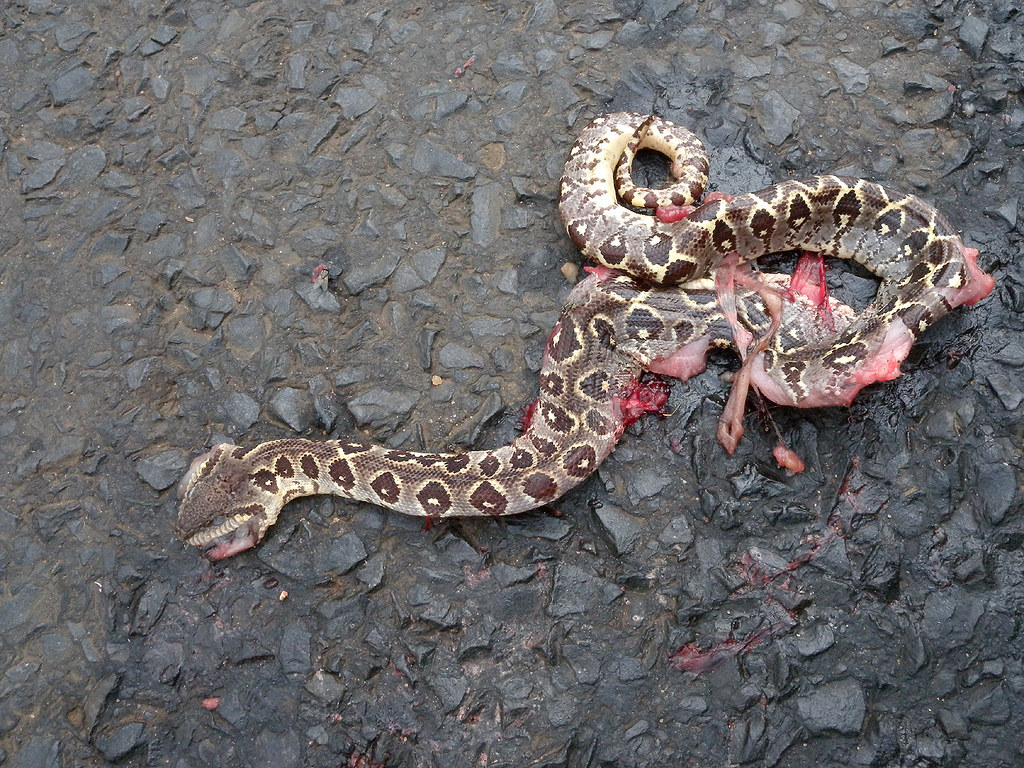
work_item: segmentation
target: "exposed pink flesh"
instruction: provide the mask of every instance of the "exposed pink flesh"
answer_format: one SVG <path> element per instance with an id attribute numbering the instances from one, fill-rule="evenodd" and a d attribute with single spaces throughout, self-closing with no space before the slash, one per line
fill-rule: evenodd
<path id="1" fill-rule="evenodd" d="M 710 335 L 705 336 L 678 349 L 667 357 L 655 360 L 646 366 L 650 372 L 672 377 L 684 381 L 706 370 L 708 350 L 711 342 Z"/>
<path id="2" fill-rule="evenodd" d="M 259 540 L 256 533 L 257 526 L 255 518 L 235 531 L 215 540 L 214 545 L 205 553 L 208 558 L 215 561 L 230 557 L 255 546 Z"/>
<path id="3" fill-rule="evenodd" d="M 790 279 L 790 290 L 805 296 L 816 306 L 820 307 L 826 302 L 828 294 L 825 278 L 825 269 L 824 260 L 820 253 L 806 253 L 802 254 Z"/>
<path id="4" fill-rule="evenodd" d="M 816 308 L 820 319 L 828 329 L 835 330 L 835 321 L 832 311 L 832 303 L 828 291 L 824 258 L 820 253 L 812 252 L 805 252 L 801 255 L 794 272 L 790 279 L 789 288 L 792 293 L 801 295 L 809 299 Z"/>
<path id="5" fill-rule="evenodd" d="M 689 216 L 699 206 L 689 205 L 685 205 L 677 206 L 669 205 L 659 207 L 655 212 L 656 218 L 663 223 L 671 223 L 679 221 Z M 734 196 L 720 192 L 712 192 L 705 196 L 701 202 L 701 205 L 718 201 L 722 201 L 731 202 Z"/>
<path id="6" fill-rule="evenodd" d="M 763 396 L 778 404 L 803 408 L 833 406 L 849 406 L 856 395 L 863 387 L 876 382 L 893 380 L 901 374 L 900 365 L 911 349 L 914 339 L 906 325 L 897 319 L 890 326 L 880 347 L 874 354 L 856 367 L 838 392 L 811 391 L 801 400 L 795 402 L 764 370 L 763 356 L 759 355 L 751 372 L 751 382 Z"/>
<path id="7" fill-rule="evenodd" d="M 658 220 L 664 223 L 673 223 L 682 220 L 691 214 L 697 207 L 688 204 L 683 206 L 665 206 L 659 207 L 656 211 L 656 216 Z"/>
<path id="8" fill-rule="evenodd" d="M 957 289 L 939 290 L 953 307 L 964 305 L 971 306 L 989 295 L 995 286 L 995 279 L 980 269 L 977 264 L 978 249 L 964 247 L 965 262 L 970 278 L 966 285 Z"/>
<path id="9" fill-rule="evenodd" d="M 797 474 L 805 470 L 805 465 L 796 452 L 784 445 L 780 443 L 773 450 L 773 455 L 781 468 L 785 468 L 790 475 Z"/>
<path id="10" fill-rule="evenodd" d="M 598 282 L 602 282 L 611 277 L 622 274 L 621 272 L 602 265 L 588 265 L 583 268 L 585 272 L 596 277 Z"/>

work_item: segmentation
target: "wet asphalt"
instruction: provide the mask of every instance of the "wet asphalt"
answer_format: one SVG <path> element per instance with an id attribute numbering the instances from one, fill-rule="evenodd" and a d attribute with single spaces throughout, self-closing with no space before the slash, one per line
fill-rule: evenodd
<path id="1" fill-rule="evenodd" d="M 1011 1 L 877 3 L 825 0 L 491 4 L 256 2 L 21 2 L 0 8 L 0 596 L 0 765 L 21 768 L 79 766 L 791 766 L 1016 766 L 1024 763 L 1022 436 L 1024 16 Z M 746 439 L 731 458 L 714 441 L 732 357 L 716 356 L 707 372 L 674 390 L 667 416 L 637 423 L 599 473 L 552 508 L 505 520 L 448 521 L 433 525 L 356 503 L 318 497 L 294 503 L 262 547 L 212 566 L 173 538 L 174 486 L 194 456 L 216 442 L 354 435 L 409 449 L 489 447 L 512 438 L 520 409 L 535 396 L 541 351 L 570 285 L 560 270 L 579 259 L 556 217 L 557 184 L 571 141 L 593 116 L 618 109 L 657 113 L 693 128 L 710 148 L 712 189 L 740 193 L 791 177 L 838 172 L 917 192 L 947 215 L 998 282 L 992 297 L 933 326 L 915 347 L 900 379 L 866 389 L 850 409 L 748 411 Z M 790 479 L 771 460 L 777 426 L 809 466 Z M 871 294 L 865 275 L 836 268 L 834 289 L 855 301 Z M 310 280 L 319 263 L 329 268 L 327 291 Z"/>

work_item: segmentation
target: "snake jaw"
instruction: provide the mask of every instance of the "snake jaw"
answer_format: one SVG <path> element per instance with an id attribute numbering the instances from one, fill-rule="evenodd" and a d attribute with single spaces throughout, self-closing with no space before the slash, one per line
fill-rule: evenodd
<path id="1" fill-rule="evenodd" d="M 262 538 L 264 530 L 262 513 L 253 515 L 235 515 L 213 528 L 208 528 L 186 539 L 186 543 L 193 546 L 206 548 L 205 555 L 215 561 L 232 556 L 255 546 Z"/>
<path id="2" fill-rule="evenodd" d="M 223 559 L 253 547 L 261 541 L 266 531 L 275 520 L 281 504 L 255 487 L 237 455 L 239 447 L 222 442 L 195 459 L 178 485 L 178 494 L 181 499 L 176 528 L 180 538 L 189 545 L 206 549 L 206 555 L 213 560 Z"/>

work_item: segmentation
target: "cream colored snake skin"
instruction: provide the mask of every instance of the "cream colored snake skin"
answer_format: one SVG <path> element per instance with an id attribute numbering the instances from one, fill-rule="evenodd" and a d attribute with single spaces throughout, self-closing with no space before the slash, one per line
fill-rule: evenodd
<path id="1" fill-rule="evenodd" d="M 589 476 L 613 449 L 628 422 L 664 401 L 640 378 L 648 372 L 684 379 L 703 370 L 709 347 L 736 344 L 744 360 L 718 435 L 730 451 L 742 433 L 742 411 L 748 385 L 776 403 L 809 407 L 847 403 L 867 383 L 894 378 L 917 335 L 956 306 L 975 303 L 992 291 L 993 279 L 978 268 L 975 249 L 966 248 L 947 220 L 926 202 L 863 180 L 829 176 L 786 182 L 758 192 L 711 200 L 679 219 L 703 193 L 708 165 L 701 143 L 686 130 L 660 118 L 618 112 L 594 120 L 572 148 L 561 183 L 560 214 L 574 243 L 599 265 L 570 294 L 544 352 L 538 397 L 523 433 L 507 446 L 461 453 L 429 453 L 390 449 L 358 440 L 279 439 L 248 448 L 222 443 L 196 459 L 178 488 L 182 498 L 176 526 L 179 537 L 219 560 L 258 544 L 290 499 L 324 493 L 368 502 L 409 514 L 433 517 L 510 515 L 550 503 Z M 882 279 L 874 304 L 859 315 L 836 301 L 796 289 L 786 276 L 754 274 L 746 264 L 767 253 L 801 248 L 859 262 Z M 666 190 L 636 188 L 628 174 L 634 153 L 647 146 L 668 155 L 676 182 Z M 659 217 L 625 207 L 619 198 L 639 207 L 658 208 Z"/>

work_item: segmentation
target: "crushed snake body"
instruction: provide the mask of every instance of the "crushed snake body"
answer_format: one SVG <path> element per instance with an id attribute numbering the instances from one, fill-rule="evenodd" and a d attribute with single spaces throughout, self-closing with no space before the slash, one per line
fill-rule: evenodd
<path id="1" fill-rule="evenodd" d="M 602 265 L 573 289 L 544 351 L 538 399 L 523 434 L 504 447 L 461 453 L 429 453 L 391 449 L 356 440 L 279 439 L 248 448 L 222 443 L 196 459 L 180 485 L 179 536 L 219 559 L 258 544 L 285 504 L 300 495 L 331 494 L 368 502 L 409 514 L 436 517 L 515 514 L 549 503 L 588 477 L 608 455 L 637 411 L 635 397 L 646 371 L 684 379 L 704 369 L 708 348 L 737 342 L 755 388 L 774 402 L 800 406 L 847 404 L 866 383 L 894 377 L 918 333 L 959 304 L 972 304 L 992 290 L 992 279 L 976 266 L 977 250 L 966 248 L 948 222 L 928 203 L 861 180 L 830 176 L 787 182 L 762 191 L 705 203 L 680 221 L 668 223 L 620 204 L 620 199 L 638 207 L 690 206 L 700 198 L 707 179 L 707 159 L 696 136 L 666 121 L 628 112 L 595 119 L 573 147 L 561 184 L 560 212 L 570 237 L 585 254 Z M 834 325 L 821 323 L 820 303 L 786 289 L 786 277 L 744 273 L 743 265 L 765 254 L 796 248 L 858 261 L 883 280 L 873 305 L 859 314 L 828 298 Z M 648 146 L 669 156 L 676 183 L 665 190 L 637 189 L 627 173 L 635 151 Z"/>

